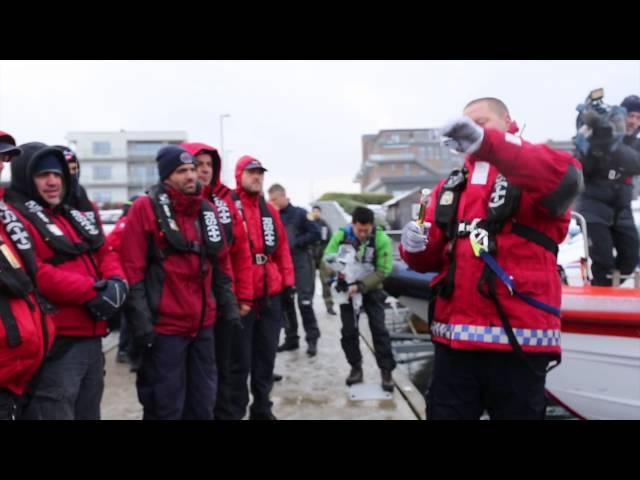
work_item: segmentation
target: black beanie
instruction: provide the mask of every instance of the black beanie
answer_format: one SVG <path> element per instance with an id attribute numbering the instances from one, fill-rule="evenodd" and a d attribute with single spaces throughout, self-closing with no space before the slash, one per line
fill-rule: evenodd
<path id="1" fill-rule="evenodd" d="M 59 158 L 52 154 L 48 154 L 39 159 L 37 163 L 33 169 L 33 176 L 38 175 L 43 173 L 52 172 L 58 173 L 61 176 L 63 176 L 63 168 Z"/>
<path id="2" fill-rule="evenodd" d="M 158 164 L 158 171 L 161 182 L 168 178 L 179 166 L 187 164 L 194 164 L 194 158 L 188 151 L 176 145 L 169 145 L 160 149 L 157 154 L 156 160 Z"/>
<path id="3" fill-rule="evenodd" d="M 628 113 L 635 112 L 640 112 L 640 98 L 636 95 L 631 95 L 626 97 L 620 105 L 625 108 Z"/>

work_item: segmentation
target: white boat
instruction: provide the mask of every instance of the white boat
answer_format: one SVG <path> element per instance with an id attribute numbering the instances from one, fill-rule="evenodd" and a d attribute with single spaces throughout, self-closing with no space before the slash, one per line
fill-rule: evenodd
<path id="1" fill-rule="evenodd" d="M 546 386 L 549 396 L 579 418 L 588 419 L 640 419 L 640 287 L 640 277 L 638 273 L 626 279 L 614 276 L 614 284 L 620 287 L 596 287 L 590 285 L 591 273 L 585 241 L 588 237 L 586 223 L 581 215 L 573 212 L 569 238 L 559 247 L 558 263 L 565 271 L 568 285 L 563 286 L 561 311 L 562 315 L 562 363 L 548 374 Z M 633 211 L 637 223 L 639 215 L 637 205 Z M 574 228 L 578 226 L 579 234 Z"/>
<path id="2" fill-rule="evenodd" d="M 563 290 L 562 305 L 562 363 L 548 374 L 546 387 L 549 394 L 555 401 L 580 418 L 589 419 L 631 419 L 640 420 L 640 290 L 633 288 L 620 288 L 587 286 L 577 287 L 565 286 Z"/>

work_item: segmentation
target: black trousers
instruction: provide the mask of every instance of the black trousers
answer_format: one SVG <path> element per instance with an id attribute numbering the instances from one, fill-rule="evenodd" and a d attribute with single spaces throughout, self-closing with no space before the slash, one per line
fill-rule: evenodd
<path id="1" fill-rule="evenodd" d="M 217 375 L 215 353 L 214 327 L 200 329 L 196 338 L 182 336 L 158 335 L 152 347 L 144 352 L 142 365 L 138 371 L 136 384 L 139 400 L 144 409 L 143 420 L 213 420 L 217 383 Z"/>
<path id="2" fill-rule="evenodd" d="M 229 380 L 230 392 L 230 415 L 226 418 L 240 420 L 245 416 L 249 400 L 249 391 L 247 382 L 250 375 L 251 393 L 253 397 L 253 402 L 250 408 L 250 416 L 267 416 L 271 414 L 272 403 L 269 398 L 273 385 L 273 373 L 279 336 L 282 326 L 282 312 L 280 295 L 270 296 L 268 305 L 262 306 L 258 312 L 253 310 L 247 315 L 242 318 L 243 329 L 234 329 L 232 347 L 232 357 Z"/>
<path id="3" fill-rule="evenodd" d="M 214 416 L 216 420 L 228 420 L 233 419 L 233 410 L 231 394 L 232 387 L 231 380 L 231 373 L 233 354 L 233 350 L 234 332 L 238 327 L 231 322 L 219 316 L 215 328 L 216 358 L 218 374 L 218 385 L 216 405 L 214 412 Z"/>
<path id="4" fill-rule="evenodd" d="M 492 420 L 544 420 L 546 404 L 545 387 L 546 376 L 537 376 L 524 361 L 513 352 L 467 350 L 456 350 L 435 342 L 435 356 L 431 384 L 426 394 L 427 420 L 478 420 L 486 409 Z M 536 371 L 544 371 L 553 357 L 549 354 L 527 354 Z"/>
<path id="5" fill-rule="evenodd" d="M 617 219 L 618 221 L 611 226 L 600 223 L 588 223 L 589 247 L 589 254 L 592 260 L 593 285 L 606 286 L 612 286 L 612 279 L 606 277 L 611 275 L 613 270 L 618 269 L 623 276 L 632 273 L 638 264 L 639 258 L 639 248 L 638 233 L 633 222 L 626 219 Z M 613 251 L 614 247 L 616 251 L 615 258 Z"/>
<path id="6" fill-rule="evenodd" d="M 313 309 L 313 299 L 315 288 L 315 270 L 311 254 L 296 254 L 293 258 L 295 270 L 295 277 L 298 307 L 301 315 L 307 343 L 315 343 L 320 336 L 317 319 Z M 292 297 L 287 297 L 283 295 L 283 309 L 285 320 L 285 338 L 289 341 L 299 341 L 298 324 L 295 305 Z"/>
<path id="7" fill-rule="evenodd" d="M 1 387 L 0 388 L 0 421 L 7 420 L 15 420 L 17 415 L 18 401 L 18 397 L 10 391 Z"/>
<path id="8" fill-rule="evenodd" d="M 104 388 L 104 355 L 102 351 L 102 339 L 98 337 L 57 337 L 51 351 L 34 380 L 34 391 L 19 418 L 30 420 L 100 420 L 100 405 Z"/>
<path id="9" fill-rule="evenodd" d="M 119 315 L 121 319 L 120 322 L 120 332 L 119 337 L 118 352 L 123 352 L 128 353 L 130 344 L 129 332 L 128 323 L 124 311 L 121 311 Z"/>
<path id="10" fill-rule="evenodd" d="M 386 296 L 382 290 L 375 290 L 363 295 L 363 307 L 367 315 L 373 340 L 376 360 L 378 367 L 382 370 L 393 370 L 396 365 L 391 348 L 390 337 L 385 325 L 384 301 Z M 340 315 L 342 324 L 341 337 L 341 344 L 349 364 L 353 367 L 361 364 L 362 358 L 359 343 L 358 319 L 354 312 L 353 305 L 349 303 L 340 305 Z"/>

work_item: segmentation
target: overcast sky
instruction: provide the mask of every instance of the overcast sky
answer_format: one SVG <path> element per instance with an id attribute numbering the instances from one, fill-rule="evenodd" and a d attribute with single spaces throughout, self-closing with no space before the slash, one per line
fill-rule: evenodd
<path id="1" fill-rule="evenodd" d="M 523 137 L 536 143 L 552 139 L 569 139 L 574 133 L 576 107 L 592 88 L 605 87 L 605 101 L 618 104 L 627 94 L 640 94 L 640 61 L 0 61 L 0 129 L 12 133 L 20 144 L 31 140 L 60 145 L 68 131 L 97 130 L 186 130 L 189 139 L 220 146 L 219 115 L 231 114 L 225 121 L 226 161 L 234 164 L 243 153 L 258 157 L 269 170 L 264 183 L 282 182 L 293 202 L 304 206 L 326 191 L 359 191 L 359 186 L 352 181 L 361 161 L 361 135 L 385 129 L 438 127 L 459 114 L 466 101 L 479 96 L 496 96 L 505 101 L 520 126 L 527 125 Z"/>

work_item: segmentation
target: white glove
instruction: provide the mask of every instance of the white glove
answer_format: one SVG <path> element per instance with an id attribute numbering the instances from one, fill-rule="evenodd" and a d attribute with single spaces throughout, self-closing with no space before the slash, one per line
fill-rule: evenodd
<path id="1" fill-rule="evenodd" d="M 427 248 L 428 240 L 428 235 L 431 223 L 427 222 L 422 225 L 419 225 L 414 221 L 407 223 L 402 232 L 401 243 L 406 251 L 410 253 L 415 253 L 423 251 Z"/>
<path id="2" fill-rule="evenodd" d="M 478 125 L 466 115 L 458 119 L 451 122 L 442 129 L 441 134 L 445 138 L 442 143 L 447 147 L 455 150 L 461 153 L 468 154 L 474 154 L 480 147 L 484 137 L 484 129 Z"/>

